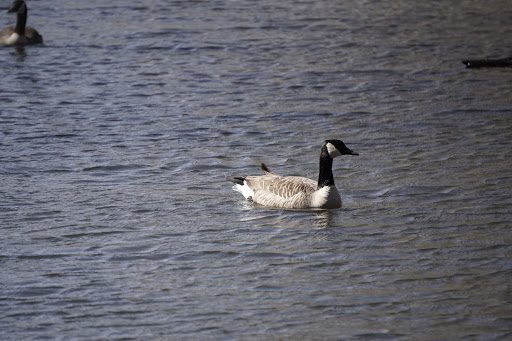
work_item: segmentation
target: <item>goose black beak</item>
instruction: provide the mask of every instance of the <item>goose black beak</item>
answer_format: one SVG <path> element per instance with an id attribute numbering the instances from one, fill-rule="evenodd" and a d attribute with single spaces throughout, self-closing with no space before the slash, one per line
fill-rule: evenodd
<path id="1" fill-rule="evenodd" d="M 356 155 L 356 156 L 360 154 L 356 153 L 347 147 L 345 145 L 345 148 L 343 150 L 342 155 Z"/>

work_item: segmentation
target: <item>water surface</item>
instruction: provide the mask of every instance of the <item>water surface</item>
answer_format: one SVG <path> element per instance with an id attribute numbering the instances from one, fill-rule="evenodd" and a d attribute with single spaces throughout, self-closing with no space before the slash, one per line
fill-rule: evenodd
<path id="1" fill-rule="evenodd" d="M 0 47 L 3 74 L 0 80 L 0 210 L 1 232 L 0 326 L 5 340 L 242 340 L 439 339 L 480 340 L 511 339 L 512 203 L 512 69 L 465 69 L 461 59 L 510 56 L 512 10 L 505 0 L 422 3 L 396 0 L 383 3 L 371 1 L 101 1 L 75 2 L 29 2 L 29 21 L 46 39 L 43 46 Z M 224 178 L 230 174 L 258 174 L 260 161 L 277 173 L 316 178 L 320 145 L 326 138 L 339 138 L 361 156 L 336 158 L 333 172 L 345 206 L 332 211 L 266 209 L 246 203 Z M 14 24 L 15 17 L 3 13 L 0 20 L 2 27 Z"/>

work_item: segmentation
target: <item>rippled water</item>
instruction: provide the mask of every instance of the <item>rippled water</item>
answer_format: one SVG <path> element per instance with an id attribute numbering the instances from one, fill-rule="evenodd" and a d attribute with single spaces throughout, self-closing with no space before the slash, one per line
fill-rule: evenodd
<path id="1" fill-rule="evenodd" d="M 361 1 L 105 1 L 58 2 L 29 1 L 29 25 L 38 29 L 45 39 L 44 46 L 0 47 L 2 66 L 0 101 L 0 208 L 1 234 L 0 325 L 3 340 L 205 340 L 248 340 L 433 339 L 482 340 L 512 338 L 512 115 L 512 68 L 467 70 L 461 59 L 510 56 L 512 10 L 507 1 L 417 2 L 395 0 L 387 2 Z M 361 156 L 339 158 L 334 161 L 335 179 L 344 201 L 343 209 L 330 211 L 264 209 L 245 202 L 224 177 L 233 174 L 258 174 L 260 161 L 281 174 L 316 177 L 320 144 L 327 138 L 339 138 Z M 14 16 L 1 12 L 1 26 L 14 25 Z"/>

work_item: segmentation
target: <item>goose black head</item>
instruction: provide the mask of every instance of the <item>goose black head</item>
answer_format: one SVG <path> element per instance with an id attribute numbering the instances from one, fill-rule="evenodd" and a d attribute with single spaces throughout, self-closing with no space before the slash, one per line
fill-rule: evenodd
<path id="1" fill-rule="evenodd" d="M 338 140 L 326 140 L 325 143 L 327 150 L 328 153 L 331 158 L 334 158 L 341 155 L 358 155 L 360 154 L 354 152 L 347 147 L 346 146 L 342 141 Z"/>
<path id="2" fill-rule="evenodd" d="M 17 0 L 12 3 L 10 9 L 9 7 L 8 13 L 23 13 L 27 11 L 27 8 L 25 2 L 22 0 Z"/>

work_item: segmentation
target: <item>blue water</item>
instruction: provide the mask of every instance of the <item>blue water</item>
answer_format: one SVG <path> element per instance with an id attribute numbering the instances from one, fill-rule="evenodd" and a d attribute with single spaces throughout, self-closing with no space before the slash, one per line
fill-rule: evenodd
<path id="1" fill-rule="evenodd" d="M 0 326 L 3 340 L 501 340 L 512 339 L 512 86 L 512 68 L 466 70 L 461 59 L 510 56 L 512 10 L 507 1 L 416 2 L 402 1 L 131 1 L 57 2 L 30 1 L 28 23 L 44 35 L 44 46 L 0 47 L 3 74 L 0 80 Z M 336 158 L 333 173 L 345 206 L 333 211 L 267 209 L 253 205 L 233 190 L 225 175 L 258 174 L 261 161 L 276 173 L 317 178 L 319 147 L 326 138 L 339 138 L 361 156 Z M 1 12 L 0 27 L 15 25 L 15 16 Z"/>

